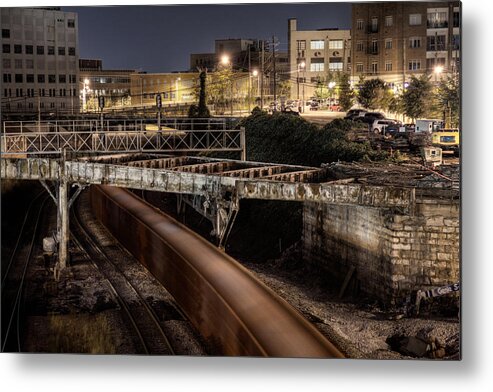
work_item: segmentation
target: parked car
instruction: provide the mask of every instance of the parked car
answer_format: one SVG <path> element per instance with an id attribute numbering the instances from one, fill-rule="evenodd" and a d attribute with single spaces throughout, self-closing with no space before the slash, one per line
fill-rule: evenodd
<path id="1" fill-rule="evenodd" d="M 374 121 L 371 127 L 372 131 L 377 134 L 381 134 L 385 135 L 385 134 L 394 132 L 398 131 L 399 126 L 400 127 L 401 123 L 398 121 L 390 119 L 379 119 Z"/>
<path id="2" fill-rule="evenodd" d="M 280 112 L 281 113 L 289 115 L 297 116 L 301 116 L 300 115 L 298 111 L 295 111 L 289 108 L 286 108 L 286 109 Z"/>
<path id="3" fill-rule="evenodd" d="M 316 101 L 312 101 L 310 105 L 310 110 L 318 110 L 320 106 L 318 102 Z"/>
<path id="4" fill-rule="evenodd" d="M 354 120 L 358 117 L 360 117 L 364 115 L 367 111 L 363 109 L 352 109 L 347 112 L 345 117 L 344 118 L 344 119 L 349 120 Z"/>
<path id="5" fill-rule="evenodd" d="M 356 121 L 360 121 L 365 123 L 369 126 L 371 126 L 375 120 L 384 120 L 385 116 L 381 113 L 377 112 L 368 112 L 363 115 L 364 116 L 358 117 L 354 120 Z"/>

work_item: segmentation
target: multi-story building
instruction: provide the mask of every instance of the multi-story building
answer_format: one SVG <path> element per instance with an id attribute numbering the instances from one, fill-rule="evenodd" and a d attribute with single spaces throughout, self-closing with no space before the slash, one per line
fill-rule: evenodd
<path id="1" fill-rule="evenodd" d="M 313 96 L 320 82 L 326 82 L 329 73 L 334 72 L 351 72 L 351 34 L 350 30 L 341 30 L 334 28 L 306 31 L 301 31 L 297 30 L 297 19 L 288 19 L 288 30 L 290 77 L 292 83 L 291 90 L 291 98 L 302 99 L 300 90 L 304 91 L 305 98 Z"/>
<path id="2" fill-rule="evenodd" d="M 137 73 L 137 70 L 114 69 L 103 69 L 102 60 L 94 59 L 79 59 L 79 65 L 80 99 L 82 111 L 90 111 L 99 109 L 97 99 L 100 95 L 105 97 L 105 108 L 118 108 L 130 105 L 131 97 L 131 74 Z"/>
<path id="3" fill-rule="evenodd" d="M 134 73 L 130 74 L 131 98 L 131 102 L 132 106 L 144 106 L 155 105 L 155 97 L 157 93 L 161 94 L 162 102 L 163 106 L 171 105 L 192 103 L 196 101 L 195 91 L 199 81 L 199 73 L 184 72 L 178 73 Z"/>
<path id="4" fill-rule="evenodd" d="M 79 58 L 78 43 L 78 23 L 77 14 L 72 12 L 63 12 L 56 8 L 0 8 L 2 55 L 2 71 L 1 106 L 3 114 L 48 113 L 58 113 L 77 114 L 79 110 L 79 79 L 78 62 Z"/>
<path id="5" fill-rule="evenodd" d="M 458 71 L 460 56 L 460 2 L 385 2 L 381 3 L 356 3 L 352 5 L 352 83 L 357 83 L 360 77 L 371 78 L 378 77 L 398 90 L 404 87 L 412 75 L 418 76 L 426 72 L 434 75 L 435 80 Z"/>

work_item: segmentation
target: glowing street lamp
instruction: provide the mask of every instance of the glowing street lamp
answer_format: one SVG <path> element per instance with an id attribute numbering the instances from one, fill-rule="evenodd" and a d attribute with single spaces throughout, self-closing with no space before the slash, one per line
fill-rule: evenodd
<path id="1" fill-rule="evenodd" d="M 435 82 L 437 82 L 439 76 L 443 71 L 444 70 L 443 66 L 439 65 L 437 65 L 437 67 L 436 65 L 434 69 L 435 77 Z"/>
<path id="2" fill-rule="evenodd" d="M 228 55 L 224 54 L 223 56 L 222 54 L 221 60 L 221 64 L 224 65 L 228 65 L 230 63 L 230 59 Z"/>

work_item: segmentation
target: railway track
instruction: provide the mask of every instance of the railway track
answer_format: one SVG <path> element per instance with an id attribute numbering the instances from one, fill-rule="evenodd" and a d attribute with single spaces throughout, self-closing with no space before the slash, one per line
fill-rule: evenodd
<path id="1" fill-rule="evenodd" d="M 86 253 L 87 257 L 105 278 L 110 289 L 121 310 L 127 325 L 131 325 L 134 336 L 134 340 L 140 348 L 137 354 L 158 355 L 174 355 L 175 352 L 161 324 L 158 316 L 151 306 L 141 294 L 136 284 L 131 282 L 115 261 L 118 252 L 108 250 L 98 244 L 98 240 L 84 224 L 79 216 L 78 202 L 72 214 L 72 238 L 81 251 Z"/>
<path id="2" fill-rule="evenodd" d="M 127 191 L 116 187 L 92 186 L 91 191 L 91 204 L 96 215 L 109 230 L 163 285 L 173 296 L 188 318 L 207 341 L 213 343 L 221 355 L 238 355 L 284 357 L 336 358 L 344 358 L 343 354 L 309 322 L 290 305 L 254 277 L 251 273 L 230 257 L 178 222 Z"/>
<path id="3" fill-rule="evenodd" d="M 2 304 L 1 308 L 2 316 L 2 329 L 1 352 L 21 352 L 21 333 L 23 313 L 22 306 L 24 292 L 26 287 L 25 282 L 29 266 L 34 256 L 35 250 L 35 245 L 40 243 L 40 223 L 42 219 L 46 203 L 50 198 L 45 192 L 40 192 L 30 203 L 27 210 L 13 251 L 5 269 L 2 268 L 3 275 L 2 280 L 2 292 L 1 290 Z"/>

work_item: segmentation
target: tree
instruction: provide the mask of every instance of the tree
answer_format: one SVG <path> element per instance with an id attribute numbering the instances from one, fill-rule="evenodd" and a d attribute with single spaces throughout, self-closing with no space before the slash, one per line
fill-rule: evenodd
<path id="1" fill-rule="evenodd" d="M 407 88 L 402 95 L 402 103 L 403 113 L 414 120 L 420 118 L 428 116 L 432 108 L 433 101 L 432 92 L 432 86 L 430 80 L 430 75 L 424 74 L 418 78 L 414 76 L 411 79 Z"/>
<path id="2" fill-rule="evenodd" d="M 197 112 L 197 116 L 200 118 L 206 118 L 210 117 L 210 113 L 208 108 L 206 104 L 206 81 L 207 75 L 205 70 L 202 70 L 199 77 L 200 81 L 200 85 L 199 102 Z"/>
<path id="3" fill-rule="evenodd" d="M 443 113 L 446 120 L 447 126 L 454 127 L 459 127 L 460 101 L 460 85 L 458 75 L 454 75 L 440 81 L 436 94 L 436 98 L 438 109 L 441 113 Z"/>
<path id="4" fill-rule="evenodd" d="M 387 89 L 383 80 L 376 78 L 377 79 L 364 80 L 360 83 L 359 88 L 359 92 L 357 96 L 357 100 L 362 107 L 372 110 L 383 107 L 385 105 L 384 101 Z"/>
<path id="5" fill-rule="evenodd" d="M 318 79 L 317 82 L 317 86 L 316 86 L 314 94 L 315 96 L 316 97 L 320 99 L 324 99 L 328 98 L 330 94 L 329 93 L 328 85 L 321 79 Z"/>
<path id="6" fill-rule="evenodd" d="M 351 88 L 348 74 L 345 73 L 340 76 L 339 91 L 339 104 L 343 111 L 347 111 L 352 107 L 354 98 L 354 93 Z"/>
<path id="7" fill-rule="evenodd" d="M 278 90 L 279 96 L 283 96 L 288 97 L 290 96 L 291 82 L 288 80 L 283 80 L 285 81 L 280 81 L 277 86 Z"/>

